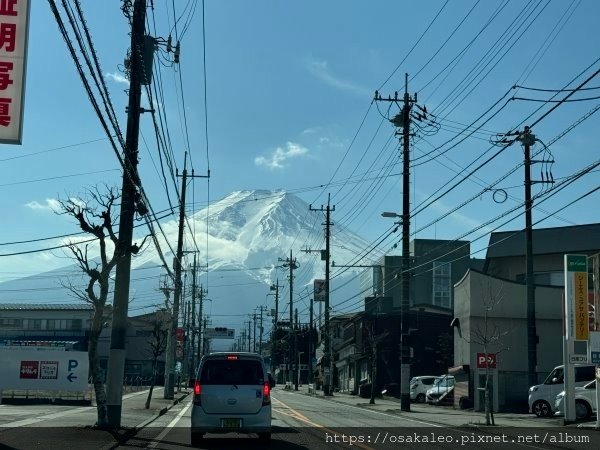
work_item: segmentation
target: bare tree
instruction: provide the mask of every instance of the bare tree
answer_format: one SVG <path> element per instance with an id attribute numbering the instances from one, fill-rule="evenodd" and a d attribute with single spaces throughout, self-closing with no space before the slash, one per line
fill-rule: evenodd
<path id="1" fill-rule="evenodd" d="M 151 383 L 147 399 L 144 407 L 149 410 L 154 387 L 156 382 L 157 368 L 157 363 L 158 359 L 166 350 L 170 320 L 170 315 L 167 309 L 162 309 L 164 310 L 157 311 L 154 318 L 151 322 L 151 336 L 148 342 L 149 346 L 148 352 L 152 359 L 152 374 Z"/>
<path id="2" fill-rule="evenodd" d="M 377 394 L 377 369 L 379 356 L 378 351 L 378 346 L 389 334 L 387 331 L 378 335 L 376 328 L 377 322 L 377 316 L 381 314 L 376 313 L 367 320 L 365 332 L 366 332 L 366 337 L 367 344 L 370 350 L 371 376 L 371 385 L 370 404 L 375 404 L 375 398 Z"/>
<path id="3" fill-rule="evenodd" d="M 494 354 L 497 361 L 497 355 L 509 348 L 503 344 L 502 338 L 508 334 L 507 330 L 502 331 L 497 325 L 489 316 L 493 309 L 499 305 L 503 298 L 502 291 L 502 287 L 496 291 L 493 290 L 491 284 L 488 283 L 485 290 L 482 286 L 481 292 L 484 292 L 482 302 L 484 309 L 484 314 L 483 327 L 479 326 L 472 330 L 469 337 L 462 337 L 467 343 L 480 345 L 486 358 L 485 371 L 484 399 L 485 409 L 486 425 L 495 425 L 494 414 L 492 406 L 492 400 L 490 396 L 490 366 L 488 358 L 488 354 Z"/>
<path id="4" fill-rule="evenodd" d="M 82 231 L 92 236 L 93 243 L 99 246 L 97 258 L 90 255 L 90 244 L 89 240 L 85 243 L 69 242 L 68 248 L 82 271 L 88 278 L 86 286 L 82 288 L 75 286 L 71 283 L 66 286 L 76 297 L 92 305 L 93 309 L 90 330 L 88 350 L 89 367 L 93 386 L 96 398 L 97 414 L 97 426 L 104 427 L 108 426 L 107 415 L 107 401 L 102 372 L 99 365 L 97 350 L 98 342 L 105 320 L 105 308 L 110 288 L 110 274 L 124 253 L 124 249 L 119 248 L 118 239 L 114 232 L 113 225 L 115 221 L 114 210 L 120 196 L 117 189 L 104 186 L 101 191 L 98 187 L 89 189 L 87 193 L 88 199 L 72 198 L 65 200 L 59 200 L 60 208 L 56 213 L 69 215 L 76 219 Z M 137 253 L 137 249 L 131 249 L 133 253 Z M 113 248 L 111 253 L 109 247 Z"/>

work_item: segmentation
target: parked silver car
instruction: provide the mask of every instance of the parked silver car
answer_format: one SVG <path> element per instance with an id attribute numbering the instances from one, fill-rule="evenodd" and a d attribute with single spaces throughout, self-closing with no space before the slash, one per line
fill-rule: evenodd
<path id="1" fill-rule="evenodd" d="M 410 381 L 410 397 L 411 401 L 415 401 L 419 403 L 424 403 L 426 400 L 426 394 L 427 390 L 431 388 L 435 381 L 440 377 L 432 376 L 415 376 Z"/>
<path id="2" fill-rule="evenodd" d="M 448 375 L 438 377 L 431 388 L 427 390 L 426 395 L 426 399 L 427 403 L 441 404 L 445 402 L 450 394 L 453 392 L 455 384 L 455 380 L 454 376 Z"/>
<path id="3" fill-rule="evenodd" d="M 260 440 L 267 441 L 271 440 L 271 390 L 275 383 L 271 376 L 267 373 L 262 356 L 252 353 L 236 353 L 212 353 L 201 360 L 196 376 L 191 417 L 191 446 L 199 446 L 205 433 L 257 433 Z"/>
<path id="4" fill-rule="evenodd" d="M 587 419 L 591 416 L 593 412 L 597 412 L 596 397 L 596 381 L 594 380 L 582 387 L 574 387 L 575 401 L 575 414 L 577 420 Z M 564 414 L 564 402 L 565 392 L 564 390 L 556 396 L 555 405 L 555 410 L 560 414 Z"/>

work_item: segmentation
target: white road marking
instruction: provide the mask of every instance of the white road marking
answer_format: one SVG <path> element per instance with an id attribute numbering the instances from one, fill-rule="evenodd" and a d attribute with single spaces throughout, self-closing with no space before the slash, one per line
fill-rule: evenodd
<path id="1" fill-rule="evenodd" d="M 179 421 L 182 417 L 192 405 L 191 400 L 178 414 L 163 430 L 146 448 L 155 448 L 161 441 L 171 430 Z"/>

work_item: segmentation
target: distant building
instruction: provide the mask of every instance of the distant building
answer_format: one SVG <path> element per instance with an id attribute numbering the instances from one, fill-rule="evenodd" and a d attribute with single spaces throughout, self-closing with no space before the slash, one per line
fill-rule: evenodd
<path id="1" fill-rule="evenodd" d="M 416 239 L 410 242 L 410 250 L 412 273 L 410 284 L 410 305 L 429 305 L 452 310 L 453 304 L 453 285 L 461 279 L 469 268 L 478 261 L 470 259 L 470 242 L 432 239 Z M 384 256 L 371 268 L 362 273 L 360 279 L 360 288 L 366 298 L 386 297 L 390 299 L 391 305 L 381 305 L 385 309 L 400 310 L 401 302 L 401 285 L 400 281 L 402 262 L 402 256 Z"/>
<path id="2" fill-rule="evenodd" d="M 89 335 L 93 307 L 88 304 L 28 304 L 6 303 L 0 305 L 0 346 L 63 347 L 68 350 L 88 351 Z M 135 380 L 139 377 L 147 379 L 152 375 L 152 359 L 149 341 L 152 340 L 153 321 L 161 316 L 161 311 L 128 318 L 126 341 L 126 355 L 125 376 L 128 381 Z M 110 349 L 111 326 L 110 315 L 111 306 L 107 306 L 107 319 L 98 342 L 98 355 L 100 367 L 106 374 Z M 164 373 L 164 352 L 158 359 L 158 380 L 161 384 Z"/>
<path id="3" fill-rule="evenodd" d="M 91 305 L 85 304 L 71 304 L 67 303 L 59 304 L 5 303 L 0 305 L 0 345 L 13 345 L 17 343 L 24 345 L 31 345 L 35 342 L 39 342 L 43 345 L 49 346 L 68 343 L 68 348 L 75 350 L 87 351 L 90 322 L 93 309 Z"/>

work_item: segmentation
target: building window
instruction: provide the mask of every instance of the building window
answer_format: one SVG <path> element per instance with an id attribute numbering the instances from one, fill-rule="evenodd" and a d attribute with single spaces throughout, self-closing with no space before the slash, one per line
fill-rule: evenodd
<path id="1" fill-rule="evenodd" d="M 64 329 L 71 330 L 81 330 L 82 328 L 82 319 L 70 319 L 66 320 L 66 328 Z"/>
<path id="2" fill-rule="evenodd" d="M 22 328 L 23 324 L 23 319 L 5 318 L 4 319 L 0 319 L 0 327 L 5 328 Z"/>
<path id="3" fill-rule="evenodd" d="M 452 288 L 451 283 L 451 267 L 450 263 L 439 261 L 433 261 L 433 305 L 451 309 L 451 292 Z"/>
<path id="4" fill-rule="evenodd" d="M 28 322 L 28 329 L 37 330 L 41 330 L 41 326 L 42 320 L 40 319 L 29 319 Z"/>

